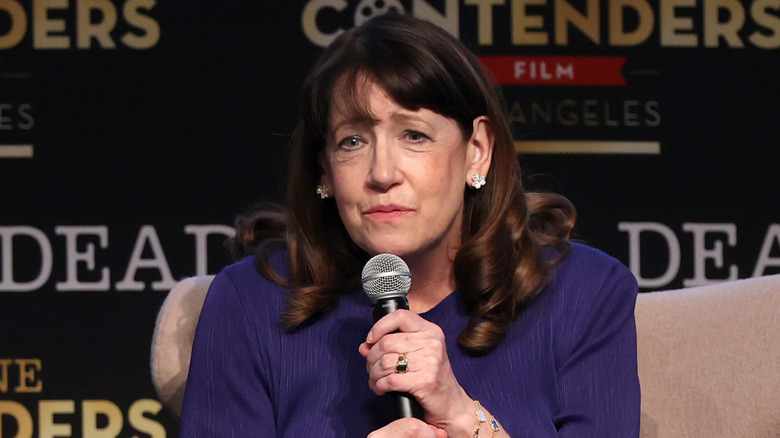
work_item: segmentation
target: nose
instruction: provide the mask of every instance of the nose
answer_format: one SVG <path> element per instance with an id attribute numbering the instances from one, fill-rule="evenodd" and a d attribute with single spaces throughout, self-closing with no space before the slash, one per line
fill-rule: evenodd
<path id="1" fill-rule="evenodd" d="M 398 153 L 391 140 L 383 139 L 377 139 L 373 149 L 370 168 L 367 180 L 368 186 L 375 190 L 382 191 L 386 191 L 403 181 L 403 174 L 399 166 Z"/>

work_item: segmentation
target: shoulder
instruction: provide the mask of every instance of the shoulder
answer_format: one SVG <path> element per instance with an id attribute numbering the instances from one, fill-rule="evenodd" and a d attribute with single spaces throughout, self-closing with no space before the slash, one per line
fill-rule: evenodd
<path id="1" fill-rule="evenodd" d="M 540 297 L 546 303 L 564 314 L 568 315 L 567 319 L 576 315 L 585 316 L 595 314 L 600 314 L 610 308 L 624 312 L 633 311 L 638 289 L 635 277 L 621 262 L 599 250 L 579 243 L 572 242 L 569 254 L 560 262 L 552 267 L 553 278 Z"/>
<path id="2" fill-rule="evenodd" d="M 622 263 L 599 250 L 577 243 L 572 243 L 570 252 L 561 262 L 554 266 L 554 277 L 535 304 L 537 313 L 541 311 L 550 318 L 550 324 L 558 340 L 556 348 L 557 364 L 568 364 L 574 359 L 583 357 L 574 353 L 604 341 L 602 346 L 607 345 L 607 339 L 625 339 L 629 347 L 636 334 L 634 323 L 634 311 L 638 289 L 636 280 L 632 274 Z"/>
<path id="3" fill-rule="evenodd" d="M 258 256 L 254 255 L 250 255 L 245 257 L 230 265 L 222 269 L 215 278 L 215 281 L 220 280 L 224 281 L 229 280 L 242 289 L 257 287 L 265 287 L 268 283 L 275 284 L 261 274 L 258 268 Z M 286 254 L 281 251 L 276 251 L 269 258 L 270 263 L 274 270 L 284 278 L 288 278 L 289 268 L 289 260 Z"/>
<path id="4" fill-rule="evenodd" d="M 204 306 L 215 306 L 227 310 L 235 316 L 242 315 L 252 315 L 252 320 L 262 315 L 268 315 L 269 319 L 276 319 L 285 305 L 288 294 L 288 289 L 273 282 L 261 274 L 257 267 L 257 257 L 253 255 L 244 258 L 222 269 L 215 277 L 209 289 Z M 287 278 L 289 262 L 284 254 L 274 254 L 271 258 L 271 263 L 273 267 L 283 278 Z"/>
<path id="5" fill-rule="evenodd" d="M 554 275 L 552 285 L 570 288 L 576 286 L 580 289 L 597 288 L 602 287 L 608 284 L 616 283 L 630 289 L 636 289 L 636 281 L 632 273 L 621 262 L 609 255 L 599 250 L 580 243 L 571 242 L 571 251 L 562 261 L 553 267 Z"/>

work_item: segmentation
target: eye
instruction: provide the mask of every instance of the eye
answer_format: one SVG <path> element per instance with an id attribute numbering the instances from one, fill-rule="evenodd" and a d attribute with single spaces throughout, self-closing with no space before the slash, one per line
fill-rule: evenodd
<path id="1" fill-rule="evenodd" d="M 405 139 L 414 144 L 419 144 L 431 139 L 427 135 L 421 132 L 414 130 L 405 130 L 404 135 Z"/>
<path id="2" fill-rule="evenodd" d="M 359 137 L 355 136 L 349 136 L 340 141 L 337 145 L 341 148 L 350 149 L 354 149 L 359 147 L 364 143 Z"/>

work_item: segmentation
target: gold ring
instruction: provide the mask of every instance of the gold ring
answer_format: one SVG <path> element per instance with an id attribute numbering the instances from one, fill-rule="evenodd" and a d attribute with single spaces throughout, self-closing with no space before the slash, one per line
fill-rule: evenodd
<path id="1" fill-rule="evenodd" d="M 406 353 L 399 353 L 398 360 L 396 366 L 396 372 L 399 373 L 406 373 L 407 371 L 408 361 Z"/>

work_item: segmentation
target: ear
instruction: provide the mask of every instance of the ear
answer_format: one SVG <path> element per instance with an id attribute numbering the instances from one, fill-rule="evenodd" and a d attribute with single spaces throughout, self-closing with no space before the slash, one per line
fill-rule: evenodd
<path id="1" fill-rule="evenodd" d="M 487 116 L 479 116 L 473 120 L 473 131 L 467 145 L 467 162 L 468 166 L 466 178 L 466 184 L 470 185 L 472 181 L 472 176 L 477 173 L 487 177 L 491 162 L 495 139 L 494 131 L 491 122 Z"/>
<path id="2" fill-rule="evenodd" d="M 329 164 L 324 156 L 324 152 L 320 152 L 318 159 L 322 172 L 319 180 L 316 184 L 320 185 L 324 184 L 329 188 L 331 196 L 333 196 L 333 187 L 334 187 L 331 176 L 331 172 Z"/>

